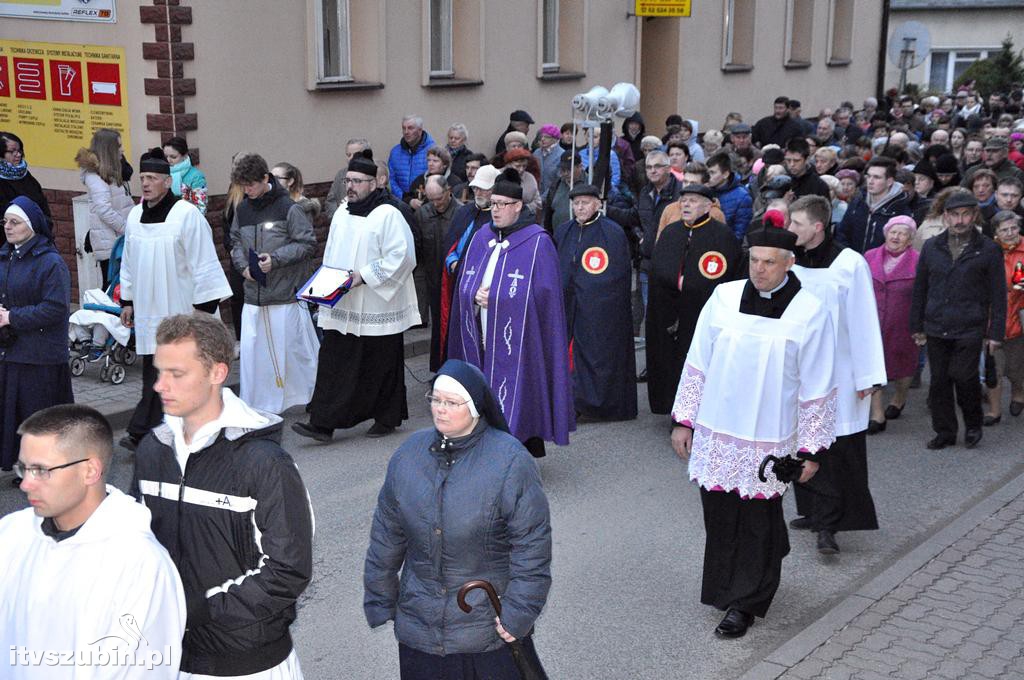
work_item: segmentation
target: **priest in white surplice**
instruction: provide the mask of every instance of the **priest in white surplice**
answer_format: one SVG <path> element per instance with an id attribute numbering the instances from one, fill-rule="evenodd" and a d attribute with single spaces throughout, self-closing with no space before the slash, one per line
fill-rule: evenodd
<path id="1" fill-rule="evenodd" d="M 168 316 L 200 310 L 214 314 L 220 301 L 230 297 L 231 289 L 217 256 L 210 227 L 205 218 L 194 205 L 175 196 L 171 189 L 172 181 L 169 165 L 158 148 L 141 155 L 139 171 L 143 201 L 131 210 L 126 221 L 125 240 L 120 273 L 122 324 L 135 329 L 136 353 L 143 357 L 143 380 L 142 395 L 120 444 L 132 451 L 146 433 L 161 422 L 163 415 L 160 399 L 153 389 L 158 374 L 152 362 L 156 346 L 156 330 L 161 320 Z"/>
<path id="2" fill-rule="evenodd" d="M 331 440 L 334 429 L 351 427 L 373 418 L 367 437 L 387 436 L 408 417 L 405 382 L 403 332 L 420 321 L 412 272 L 416 263 L 412 233 L 401 212 L 387 201 L 387 194 L 376 186 L 377 168 L 368 149 L 351 157 L 346 174 L 346 202 L 334 213 L 323 258 L 323 265 L 352 272 L 352 287 L 333 309 L 321 305 L 317 322 L 324 331 L 318 359 L 318 370 L 308 423 L 298 422 L 291 426 L 296 433 L 322 442 Z"/>
<path id="3" fill-rule="evenodd" d="M 744 635 L 756 616 L 765 616 L 780 582 L 782 558 L 790 551 L 781 498 L 788 488 L 768 471 L 768 482 L 760 482 L 756 472 L 766 456 L 794 455 L 804 459 L 801 481 L 810 480 L 819 465 L 812 459 L 834 441 L 836 394 L 833 377 L 835 342 L 828 312 L 791 272 L 795 235 L 770 226 L 749 232 L 750 279 L 719 285 L 700 315 L 673 406 L 673 447 L 682 458 L 689 459 L 689 476 L 700 488 L 706 532 L 701 602 L 727 612 L 715 631 L 719 637 L 733 638 Z"/>
<path id="4" fill-rule="evenodd" d="M 788 229 L 797 236 L 796 266 L 792 269 L 805 287 L 823 302 L 831 314 L 837 344 L 835 365 L 838 407 L 835 442 L 821 461 L 821 468 L 811 481 L 794 489 L 798 512 L 803 516 L 793 520 L 790 527 L 817 531 L 817 550 L 829 556 L 840 552 L 834 532 L 878 529 L 878 521 L 868 483 L 866 432 L 869 424 L 871 393 L 885 385 L 887 378 L 881 333 L 870 267 L 862 255 L 835 243 L 830 234 L 831 204 L 821 196 L 804 196 L 790 205 Z"/>

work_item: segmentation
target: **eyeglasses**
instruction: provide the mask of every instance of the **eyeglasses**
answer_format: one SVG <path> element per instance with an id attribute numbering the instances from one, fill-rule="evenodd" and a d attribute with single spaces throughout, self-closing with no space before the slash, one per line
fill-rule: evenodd
<path id="1" fill-rule="evenodd" d="M 14 469 L 21 478 L 28 478 L 30 475 L 33 479 L 45 481 L 49 479 L 52 472 L 58 470 L 70 467 L 90 459 L 88 457 L 71 462 L 48 468 L 37 466 L 27 467 L 19 461 L 15 463 Z"/>
<path id="2" fill-rule="evenodd" d="M 23 155 L 23 150 L 19 148 L 5 148 L 5 155 Z"/>
<path id="3" fill-rule="evenodd" d="M 351 185 L 361 183 L 371 182 L 375 182 L 377 180 L 374 178 L 367 178 L 363 179 L 355 178 L 345 178 L 344 181 L 345 185 Z"/>
<path id="4" fill-rule="evenodd" d="M 506 208 L 515 205 L 521 201 L 493 201 L 492 199 L 491 204 L 492 208 Z"/>
<path id="5" fill-rule="evenodd" d="M 469 401 L 455 402 L 434 397 L 429 391 L 424 396 L 430 406 L 434 408 L 443 408 L 446 410 L 450 410 L 465 405 Z"/>

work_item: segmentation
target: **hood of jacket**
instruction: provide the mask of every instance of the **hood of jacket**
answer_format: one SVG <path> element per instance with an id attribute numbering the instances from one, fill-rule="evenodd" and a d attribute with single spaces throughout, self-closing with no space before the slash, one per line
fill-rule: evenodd
<path id="1" fill-rule="evenodd" d="M 254 210 L 258 211 L 262 211 L 283 197 L 291 198 L 286 189 L 277 180 L 271 180 L 269 183 L 271 189 L 255 199 L 247 199 Z"/>
<path id="2" fill-rule="evenodd" d="M 624 120 L 621 127 L 622 137 L 631 142 L 641 140 L 646 133 L 646 128 L 644 120 L 640 112 L 635 112 L 634 114 Z M 630 137 L 628 133 L 628 126 L 630 122 L 639 123 L 640 127 L 639 133 L 634 137 Z"/>
<path id="3" fill-rule="evenodd" d="M 99 174 L 99 161 L 95 153 L 88 149 L 82 147 L 76 156 L 75 160 L 79 167 L 84 172 L 89 172 Z"/>
<path id="4" fill-rule="evenodd" d="M 268 438 L 277 443 L 281 443 L 283 419 L 279 416 L 252 408 L 227 387 L 222 389 L 223 409 L 216 422 L 227 441 L 238 441 L 244 439 Z M 151 431 L 161 443 L 174 449 L 175 431 L 180 432 L 183 425 L 182 418 L 174 416 L 165 415 L 165 421 Z M 211 437 L 207 446 L 213 443 L 217 437 Z"/>
<path id="5" fill-rule="evenodd" d="M 151 514 L 148 508 L 110 484 L 106 485 L 107 496 L 88 519 L 75 534 L 59 543 L 60 547 L 70 547 L 83 544 L 104 541 L 122 536 L 129 532 L 145 536 L 150 535 Z M 42 532 L 41 526 L 43 521 L 42 517 L 33 517 L 36 530 Z"/>
<path id="6" fill-rule="evenodd" d="M 887 194 L 876 203 L 873 203 L 869 194 L 865 190 L 865 203 L 871 212 L 877 211 L 878 209 L 895 200 L 905 193 L 902 185 L 895 181 Z"/>

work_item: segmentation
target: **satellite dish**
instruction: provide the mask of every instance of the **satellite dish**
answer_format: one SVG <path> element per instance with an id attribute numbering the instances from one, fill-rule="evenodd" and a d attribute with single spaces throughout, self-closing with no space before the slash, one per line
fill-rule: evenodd
<path id="1" fill-rule="evenodd" d="M 888 40 L 887 54 L 891 62 L 900 69 L 912 69 L 923 64 L 930 51 L 930 35 L 926 26 L 919 21 L 908 21 L 899 25 L 893 32 Z"/>

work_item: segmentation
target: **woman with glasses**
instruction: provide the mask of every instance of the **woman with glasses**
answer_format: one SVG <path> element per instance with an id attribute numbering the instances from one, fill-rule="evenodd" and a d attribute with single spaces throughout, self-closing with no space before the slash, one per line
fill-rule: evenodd
<path id="1" fill-rule="evenodd" d="M 1004 210 L 996 213 L 992 219 L 995 240 L 1003 251 L 1007 289 L 1006 333 L 1004 343 L 994 353 L 997 380 L 997 386 L 988 388 L 987 399 L 987 414 L 982 422 L 986 425 L 994 425 L 1001 420 L 1002 404 L 1002 379 L 1005 375 L 1011 386 L 1009 413 L 1016 418 L 1024 411 L 1024 332 L 1021 315 L 1024 310 L 1024 240 L 1021 235 L 1021 217 L 1012 211 Z"/>
<path id="2" fill-rule="evenodd" d="M 68 321 L 70 314 L 70 276 L 68 268 L 54 246 L 49 223 L 38 205 L 27 197 L 19 196 L 4 211 L 4 231 L 7 242 L 0 248 L 0 400 L 0 469 L 10 471 L 18 457 L 20 440 L 17 430 L 23 421 L 37 411 L 53 405 L 73 402 L 68 349 Z"/>
<path id="3" fill-rule="evenodd" d="M 26 196 L 36 203 L 46 217 L 51 218 L 50 209 L 40 184 L 29 171 L 26 160 L 24 146 L 21 139 L 12 132 L 0 132 L 0 142 L 3 146 L 3 157 L 0 161 L 0 207 L 6 207 L 16 196 Z"/>
<path id="4" fill-rule="evenodd" d="M 440 369 L 427 395 L 434 427 L 414 433 L 390 460 L 374 516 L 364 574 L 364 613 L 371 628 L 393 620 L 402 680 L 452 678 L 500 680 L 520 678 L 507 641 L 521 640 L 528 654 L 533 654 L 532 627 L 544 607 L 551 582 L 550 570 L 552 543 L 548 504 L 536 466 L 525 449 L 510 433 L 499 405 L 484 376 L 474 365 L 451 359 Z M 472 591 L 466 598 L 473 611 L 464 614 L 457 605 L 457 592 L 465 582 L 476 579 L 488 580 L 501 596 L 502 614 L 497 618 L 481 591 Z"/>

